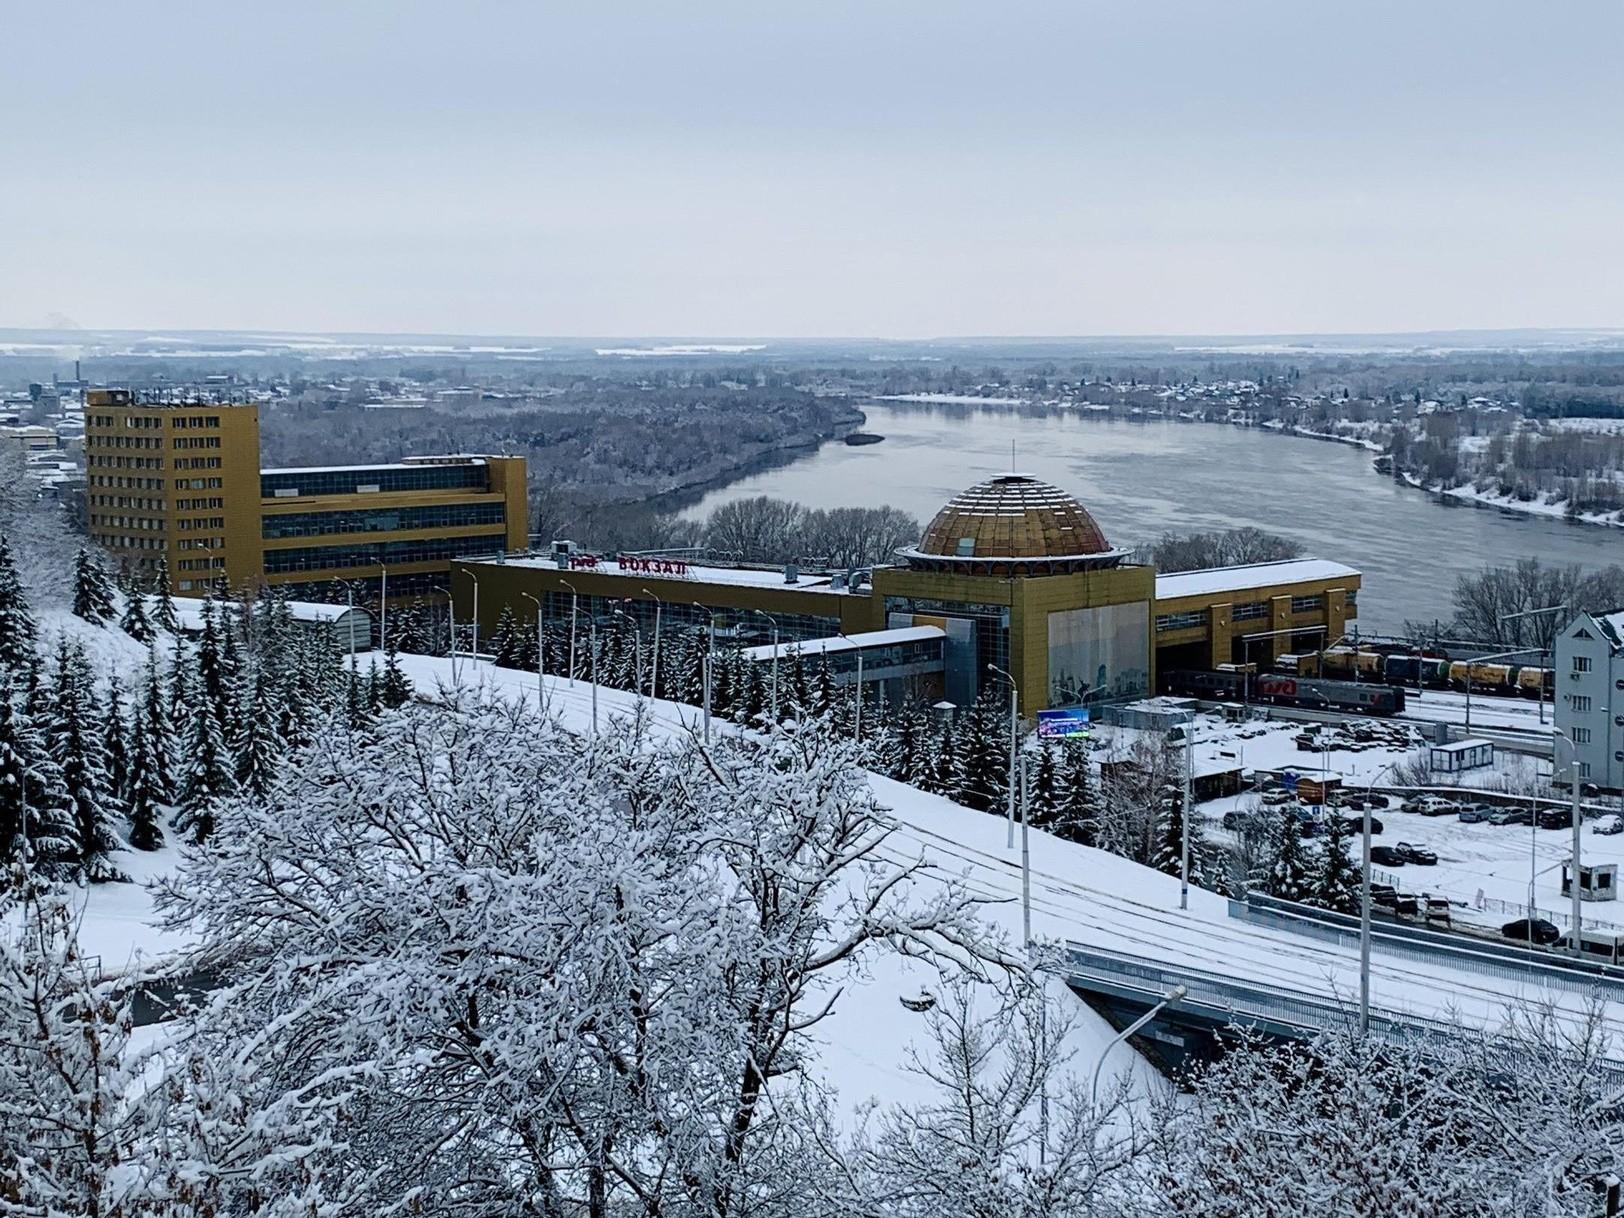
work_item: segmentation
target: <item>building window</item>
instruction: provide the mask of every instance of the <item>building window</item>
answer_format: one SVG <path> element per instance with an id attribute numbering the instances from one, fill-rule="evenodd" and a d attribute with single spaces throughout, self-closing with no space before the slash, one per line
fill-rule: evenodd
<path id="1" fill-rule="evenodd" d="M 1576 745 L 1585 745 L 1591 743 L 1591 729 L 1582 727 L 1576 727 L 1572 729 L 1573 740 Z"/>
<path id="2" fill-rule="evenodd" d="M 1572 711 L 1576 713 L 1587 713 L 1591 710 L 1592 700 L 1590 696 L 1582 695 L 1571 695 L 1569 699 Z"/>
<path id="3" fill-rule="evenodd" d="M 1291 613 L 1296 614 L 1318 612 L 1323 608 L 1323 597 L 1319 594 L 1309 596 L 1295 596 L 1291 598 Z"/>
<path id="4" fill-rule="evenodd" d="M 1587 673 L 1592 671 L 1592 659 L 1588 656 L 1573 656 L 1573 667 L 1572 671 L 1578 673 Z"/>
<path id="5" fill-rule="evenodd" d="M 1232 608 L 1232 621 L 1241 621 L 1266 619 L 1269 615 L 1269 606 L 1267 602 L 1257 601 L 1237 604 Z"/>
<path id="6" fill-rule="evenodd" d="M 1158 633 L 1202 627 L 1206 625 L 1208 618 L 1206 610 L 1156 615 L 1156 629 Z"/>
<path id="7" fill-rule="evenodd" d="M 380 492 L 465 489 L 488 490 L 488 470 L 486 465 L 414 465 L 395 467 L 354 467 L 339 469 L 298 469 L 261 473 L 261 497 L 266 499 L 301 496 L 357 494 L 362 486 L 374 487 Z"/>
<path id="8" fill-rule="evenodd" d="M 383 532 L 395 530 L 502 525 L 505 519 L 505 503 L 454 504 L 349 511 L 303 512 L 264 515 L 261 534 L 267 539 L 349 533 Z"/>

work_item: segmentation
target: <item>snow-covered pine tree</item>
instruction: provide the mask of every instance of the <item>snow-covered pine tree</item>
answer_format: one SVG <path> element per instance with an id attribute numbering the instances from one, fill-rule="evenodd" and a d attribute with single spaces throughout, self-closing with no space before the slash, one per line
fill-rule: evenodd
<path id="1" fill-rule="evenodd" d="M 36 655 L 37 630 L 9 541 L 4 533 L 0 531 L 0 666 L 19 668 Z"/>
<path id="2" fill-rule="evenodd" d="M 837 697 L 832 671 L 825 655 L 816 662 L 816 671 L 811 686 L 811 708 L 813 713 L 820 716 L 830 714 L 835 708 Z"/>
<path id="3" fill-rule="evenodd" d="M 147 727 L 146 708 L 138 706 L 133 714 L 129 737 L 130 758 L 128 776 L 127 812 L 129 827 L 128 841 L 133 848 L 147 852 L 161 848 L 164 840 L 161 826 L 168 800 L 168 790 L 162 774 L 167 768 L 167 760 L 159 749 L 155 748 Z"/>
<path id="4" fill-rule="evenodd" d="M 959 771 L 957 786 L 959 801 L 980 811 L 995 811 L 1004 806 L 1008 782 L 1010 747 L 1007 694 L 999 689 L 988 687 L 963 718 L 958 757 Z"/>
<path id="5" fill-rule="evenodd" d="M 1093 772 L 1089 746 L 1087 740 L 1069 740 L 1062 745 L 1061 762 L 1059 769 L 1060 804 L 1057 823 L 1051 831 L 1065 839 L 1089 846 L 1097 845 L 1099 836 L 1098 791 Z"/>
<path id="6" fill-rule="evenodd" d="M 129 1215 L 159 1212 L 143 1203 L 151 1195 L 139 1187 L 143 1140 L 151 1110 L 137 1101 L 145 1065 L 130 1043 L 129 989 L 100 980 L 75 938 L 79 911 L 71 892 L 27 884 L 15 893 L 0 895 L 0 1208 L 17 1215 Z"/>
<path id="7" fill-rule="evenodd" d="M 930 772 L 925 789 L 952 799 L 957 799 L 959 775 L 958 755 L 961 747 L 959 717 L 955 715 L 944 720 L 934 737 Z"/>
<path id="8" fill-rule="evenodd" d="M 124 607 L 119 623 L 120 628 L 131 638 L 143 643 L 150 643 L 155 636 L 155 631 L 147 612 L 145 595 L 138 580 L 131 578 L 124 590 Z"/>
<path id="9" fill-rule="evenodd" d="M 0 864 L 9 864 L 22 858 L 25 847 L 33 869 L 50 878 L 63 878 L 71 874 L 74 849 L 67 809 L 67 795 L 55 760 L 51 757 L 43 731 L 27 714 L 23 700 L 8 678 L 0 677 Z"/>
<path id="10" fill-rule="evenodd" d="M 178 617 L 170 589 L 170 573 L 166 557 L 160 557 L 155 580 L 155 599 L 150 616 L 155 626 L 171 634 L 178 635 L 180 630 Z"/>
<path id="11" fill-rule="evenodd" d="M 179 810 L 175 819 L 175 828 L 192 836 L 193 842 L 202 843 L 212 835 L 215 823 L 213 804 L 215 800 L 236 793 L 235 765 L 221 731 L 220 721 L 205 700 L 193 707 L 185 750 L 186 763 L 181 786 Z"/>
<path id="12" fill-rule="evenodd" d="M 368 702 L 365 682 L 358 672 L 351 671 L 348 676 L 345 691 L 344 709 L 346 722 L 352 730 L 360 730 L 370 725 L 373 720 Z"/>
<path id="13" fill-rule="evenodd" d="M 1277 850 L 1269 872 L 1267 890 L 1269 895 L 1280 899 L 1301 902 L 1307 901 L 1312 894 L 1312 870 L 1308 854 L 1302 843 L 1299 819 L 1289 810 L 1282 813 Z"/>
<path id="14" fill-rule="evenodd" d="M 99 560 L 87 546 L 81 546 L 76 554 L 72 610 L 75 615 L 92 624 L 103 624 L 115 616 L 112 580 Z"/>
<path id="15" fill-rule="evenodd" d="M 222 608 L 220 628 L 220 666 L 224 688 L 222 729 L 227 740 L 232 740 L 239 728 L 238 717 L 244 701 L 242 686 L 247 679 L 242 651 L 238 643 L 241 617 Z"/>
<path id="16" fill-rule="evenodd" d="M 1350 856 L 1351 825 L 1341 816 L 1334 813 L 1329 817 L 1328 834 L 1323 843 L 1321 855 L 1312 872 L 1309 901 L 1313 904 L 1343 914 L 1356 913 L 1360 907 L 1362 869 Z"/>
<path id="17" fill-rule="evenodd" d="M 164 672 L 159 662 L 155 645 L 149 645 L 143 681 L 143 696 L 137 712 L 151 761 L 153 789 L 157 792 L 159 802 L 167 804 L 173 799 L 175 787 L 173 761 L 175 746 Z"/>
<path id="18" fill-rule="evenodd" d="M 368 672 L 365 681 L 365 696 L 369 721 L 375 720 L 384 708 L 382 693 L 382 675 L 377 661 L 374 657 L 369 662 Z"/>
<path id="19" fill-rule="evenodd" d="M 411 699 L 413 692 L 412 684 L 400 664 L 398 654 L 393 648 L 387 653 L 380 693 L 381 701 L 384 708 L 393 709 L 399 708 Z"/>
<path id="20" fill-rule="evenodd" d="M 109 680 L 107 698 L 104 708 L 103 749 L 106 760 L 108 800 L 111 814 L 121 815 L 127 810 L 130 785 L 128 726 L 125 716 L 122 684 L 116 675 Z"/>
<path id="21" fill-rule="evenodd" d="M 74 852 L 73 865 L 86 881 L 101 882 L 123 878 L 111 861 L 114 853 L 123 848 L 114 829 L 114 809 L 102 739 L 98 733 L 101 717 L 96 701 L 93 672 L 82 648 L 63 641 L 58 646 L 53 716 L 46 731 L 50 751 L 59 768 L 67 794 Z"/>
<path id="22" fill-rule="evenodd" d="M 236 781 L 239 789 L 256 797 L 263 797 L 271 787 L 283 759 L 284 749 L 277 733 L 278 711 L 274 704 L 274 692 L 263 668 L 258 668 L 247 684 L 247 703 L 239 720 L 239 733 L 233 740 L 236 759 Z"/>
<path id="23" fill-rule="evenodd" d="M 1030 770 L 1029 812 L 1032 826 L 1051 832 L 1060 820 L 1062 803 L 1059 770 L 1054 746 L 1040 740 Z"/>
<path id="24" fill-rule="evenodd" d="M 219 721 L 222 733 L 228 732 L 232 716 L 230 701 L 231 690 L 222 653 L 221 630 L 214 597 L 204 599 L 202 614 L 203 628 L 197 644 L 196 659 L 200 690 L 208 705 Z"/>
<path id="25" fill-rule="evenodd" d="M 520 668 L 520 657 L 518 633 L 519 626 L 511 604 L 504 604 L 487 648 L 495 666 L 508 669 Z"/>

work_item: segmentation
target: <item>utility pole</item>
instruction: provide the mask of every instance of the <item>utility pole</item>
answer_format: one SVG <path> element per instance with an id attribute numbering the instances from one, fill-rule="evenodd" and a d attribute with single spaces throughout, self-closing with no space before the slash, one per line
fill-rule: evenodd
<path id="1" fill-rule="evenodd" d="M 577 651 L 576 647 L 578 606 L 578 591 L 570 581 L 561 580 L 562 585 L 569 588 L 572 594 L 569 642 L 568 667 L 567 679 L 569 684 L 572 688 L 575 682 L 576 660 Z"/>
<path id="2" fill-rule="evenodd" d="M 1018 704 L 1019 694 L 1018 687 L 1012 675 L 996 665 L 988 664 L 988 670 L 1006 679 L 1010 689 L 1009 754 L 1007 785 L 1007 822 L 1006 849 L 1013 849 L 1014 845 L 1017 770 L 1017 754 L 1019 735 Z"/>
<path id="3" fill-rule="evenodd" d="M 712 710 L 712 659 L 715 648 L 715 615 L 713 611 L 697 602 L 691 603 L 708 617 L 707 646 L 702 665 L 703 703 L 703 740 L 707 745 L 710 739 Z"/>
<path id="4" fill-rule="evenodd" d="M 1188 907 L 1191 818 L 1194 814 L 1193 799 L 1193 760 L 1194 722 L 1191 718 L 1184 724 L 1185 750 L 1185 759 L 1183 793 L 1183 807 L 1181 819 L 1181 876 L 1180 909 L 1185 911 Z"/>
<path id="5" fill-rule="evenodd" d="M 656 602 L 650 684 L 650 698 L 658 698 L 658 681 L 661 623 L 663 604 L 662 599 L 645 587 L 642 591 Z"/>
<path id="6" fill-rule="evenodd" d="M 544 717 L 547 709 L 546 703 L 544 669 L 544 655 L 543 604 L 541 600 L 527 592 L 521 594 L 536 605 L 536 635 L 537 657 L 538 699 L 539 711 Z"/>
<path id="7" fill-rule="evenodd" d="M 770 698 L 772 722 L 776 725 L 779 721 L 779 648 L 780 632 L 777 619 L 773 615 L 758 609 L 753 612 L 768 619 L 771 624 L 771 642 L 772 648 L 771 671 L 771 693 Z"/>

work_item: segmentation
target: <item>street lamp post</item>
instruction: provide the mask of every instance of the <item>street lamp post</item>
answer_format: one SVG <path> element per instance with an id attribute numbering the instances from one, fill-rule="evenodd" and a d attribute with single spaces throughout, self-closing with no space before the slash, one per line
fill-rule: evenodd
<path id="1" fill-rule="evenodd" d="M 1571 942 L 1573 954 L 1582 956 L 1582 911 L 1580 877 L 1581 848 L 1582 797 L 1578 748 L 1572 739 L 1559 729 L 1553 729 L 1553 773 L 1555 766 L 1555 740 L 1567 744 L 1571 755 L 1570 779 L 1572 792 L 1572 856 L 1570 874 L 1571 916 Z"/>
<path id="2" fill-rule="evenodd" d="M 574 585 L 568 580 L 559 580 L 562 585 L 570 589 L 572 594 L 570 624 L 568 663 L 568 682 L 570 686 L 574 686 L 576 666 L 576 654 L 578 604 L 579 594 Z"/>
<path id="3" fill-rule="evenodd" d="M 758 609 L 753 612 L 768 619 L 771 624 L 771 641 L 772 645 L 770 711 L 772 722 L 776 725 L 779 721 L 779 649 L 780 631 L 776 616 Z"/>
<path id="4" fill-rule="evenodd" d="M 655 601 L 656 607 L 649 688 L 651 698 L 658 698 L 658 680 L 661 624 L 663 601 L 660 597 L 645 587 L 641 590 Z"/>
<path id="5" fill-rule="evenodd" d="M 1030 797 L 1030 783 L 1029 760 L 1024 751 L 1021 757 L 1021 856 L 1022 890 L 1023 940 L 1029 959 L 1032 948 L 1029 833 Z"/>
<path id="6" fill-rule="evenodd" d="M 634 661 L 633 684 L 632 692 L 636 695 L 641 696 L 641 678 L 642 660 L 640 624 L 630 615 L 618 608 L 611 607 L 612 615 L 623 619 L 629 622 L 634 632 Z"/>
<path id="7" fill-rule="evenodd" d="M 527 592 L 521 594 L 536 605 L 536 635 L 537 655 L 538 709 L 544 717 L 546 713 L 546 703 L 544 669 L 544 610 L 542 600 Z"/>
<path id="8" fill-rule="evenodd" d="M 1188 909 L 1190 845 L 1190 822 L 1193 815 L 1193 764 L 1194 720 L 1189 717 L 1182 726 L 1184 749 L 1184 764 L 1182 799 L 1183 803 L 1181 818 L 1181 865 L 1180 910 Z"/>
<path id="9" fill-rule="evenodd" d="M 1109 1042 L 1102 1051 L 1094 1069 L 1091 1082 L 1091 1104 L 1096 1106 L 1099 1079 L 1106 1060 L 1111 1050 L 1118 1044 L 1129 1038 L 1154 1019 L 1165 1007 L 1182 999 L 1187 995 L 1187 987 L 1182 984 L 1177 984 L 1169 992 L 1143 1015 L 1129 1025 Z"/>
<path id="10" fill-rule="evenodd" d="M 1014 845 L 1016 771 L 1018 736 L 1018 687 L 1012 675 L 996 665 L 988 663 L 988 670 L 1006 679 L 1010 689 L 1009 751 L 1006 849 L 1012 849 Z"/>
<path id="11" fill-rule="evenodd" d="M 1372 800 L 1376 781 L 1396 766 L 1396 762 L 1387 764 L 1376 771 L 1367 782 L 1362 818 L 1362 871 L 1360 927 L 1360 1002 L 1359 1025 L 1361 1037 L 1367 1035 L 1369 1026 L 1370 990 L 1371 914 L 1371 872 Z"/>
<path id="12" fill-rule="evenodd" d="M 707 636 L 707 646 L 702 665 L 703 705 L 703 739 L 708 745 L 710 738 L 712 711 L 712 660 L 715 648 L 715 614 L 712 610 L 696 601 L 691 604 L 707 616 L 708 621 Z"/>
<path id="13" fill-rule="evenodd" d="M 597 616 L 595 612 L 591 617 L 590 630 L 591 670 L 591 714 L 592 736 L 596 737 L 598 729 L 598 684 L 597 671 L 598 657 Z"/>
<path id="14" fill-rule="evenodd" d="M 470 570 L 468 573 L 473 585 L 472 612 L 472 660 L 477 674 L 479 659 L 479 584 L 477 576 Z"/>
<path id="15" fill-rule="evenodd" d="M 860 743 L 862 738 L 863 681 L 864 671 L 864 653 L 862 647 L 843 631 L 839 631 L 839 636 L 851 645 L 857 656 L 855 695 L 854 733 L 855 740 Z M 1013 820 L 1011 820 L 1011 847 L 1013 844 Z M 1013 756 L 1011 762 L 1011 776 L 1013 780 Z M 1011 819 L 1013 816 L 1013 796 L 1011 802 Z"/>

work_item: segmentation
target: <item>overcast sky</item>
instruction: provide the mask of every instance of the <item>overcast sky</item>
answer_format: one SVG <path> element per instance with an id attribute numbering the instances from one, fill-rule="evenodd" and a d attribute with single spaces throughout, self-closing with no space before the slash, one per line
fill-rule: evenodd
<path id="1" fill-rule="evenodd" d="M 31 3 L 3 0 L 0 93 L 0 325 L 31 326 L 60 313 L 87 327 L 249 328 L 573 335 L 933 336 L 1292 332 L 1624 324 L 1624 6 L 1613 0 L 1423 2 L 990 0 L 581 3 Z"/>

